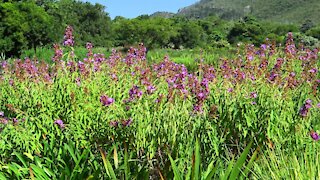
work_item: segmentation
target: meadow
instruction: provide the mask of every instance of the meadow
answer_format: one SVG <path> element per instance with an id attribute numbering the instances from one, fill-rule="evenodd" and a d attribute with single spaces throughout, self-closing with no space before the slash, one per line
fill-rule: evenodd
<path id="1" fill-rule="evenodd" d="M 0 179 L 248 179 L 320 179 L 320 146 L 319 142 L 320 124 L 320 100 L 319 49 L 309 49 L 297 46 L 291 33 L 288 33 L 285 45 L 280 47 L 268 40 L 260 46 L 244 44 L 231 52 L 209 53 L 198 51 L 181 52 L 160 50 L 148 52 L 143 44 L 131 48 L 125 53 L 94 49 L 92 43 L 87 43 L 86 48 L 74 49 L 72 31 L 66 30 L 64 44 L 55 44 L 51 53 L 42 57 L 2 60 L 0 71 Z"/>

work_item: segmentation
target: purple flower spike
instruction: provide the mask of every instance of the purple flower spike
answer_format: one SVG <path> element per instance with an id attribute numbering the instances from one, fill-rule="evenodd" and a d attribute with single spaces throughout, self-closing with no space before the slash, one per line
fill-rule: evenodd
<path id="1" fill-rule="evenodd" d="M 318 102 L 317 107 L 320 108 L 320 103 L 319 104 Z"/>
<path id="2" fill-rule="evenodd" d="M 54 124 L 56 124 L 62 129 L 66 128 L 65 127 L 65 125 L 61 119 L 54 121 Z"/>
<path id="3" fill-rule="evenodd" d="M 318 141 L 320 138 L 319 134 L 317 132 L 311 131 L 310 135 L 313 140 Z"/>
<path id="4" fill-rule="evenodd" d="M 228 90 L 226 90 L 230 93 L 234 91 L 233 90 L 232 88 L 228 88 Z"/>
<path id="5" fill-rule="evenodd" d="M 64 40 L 63 45 L 66 46 L 73 46 L 74 44 L 73 29 L 71 26 L 67 26 L 66 30 L 65 31 Z"/>
<path id="6" fill-rule="evenodd" d="M 100 96 L 100 101 L 104 106 L 108 106 L 112 104 L 113 102 L 114 104 L 114 99 L 109 97 L 105 95 L 101 95 L 103 96 Z"/>

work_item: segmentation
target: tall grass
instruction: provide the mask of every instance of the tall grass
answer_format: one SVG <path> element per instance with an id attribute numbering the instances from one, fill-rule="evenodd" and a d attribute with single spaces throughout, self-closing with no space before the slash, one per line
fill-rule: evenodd
<path id="1" fill-rule="evenodd" d="M 292 39 L 289 34 L 286 47 L 278 48 L 269 43 L 258 47 L 251 46 L 241 47 L 232 59 L 217 60 L 215 55 L 186 55 L 185 59 L 197 58 L 191 71 L 183 64 L 175 63 L 167 56 L 153 62 L 148 62 L 148 56 L 160 56 L 151 53 L 147 56 L 145 47 L 131 48 L 126 55 L 113 51 L 109 57 L 94 52 L 89 43 L 82 62 L 81 55 L 72 56 L 71 51 L 75 48 L 55 46 L 55 51 L 50 59 L 51 63 L 46 63 L 38 58 L 2 62 L 0 84 L 1 88 L 0 95 L 0 176 L 9 178 L 72 179 L 168 179 L 189 177 L 193 179 L 211 177 L 231 179 L 256 178 L 266 178 L 269 174 L 275 179 L 282 177 L 292 178 L 291 172 L 298 177 L 305 172 L 309 177 L 318 176 L 319 172 L 315 168 L 319 167 L 318 154 L 319 145 L 315 136 L 310 137 L 310 132 L 319 132 L 320 103 L 319 94 L 319 54 L 317 50 L 298 49 L 293 46 Z M 200 60 L 204 57 L 215 59 L 211 64 Z M 280 167 L 284 167 L 289 164 L 293 168 L 282 172 Z"/>

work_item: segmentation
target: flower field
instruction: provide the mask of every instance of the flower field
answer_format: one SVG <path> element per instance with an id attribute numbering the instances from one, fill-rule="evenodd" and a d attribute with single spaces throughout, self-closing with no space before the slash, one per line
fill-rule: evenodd
<path id="1" fill-rule="evenodd" d="M 34 59 L 2 61 L 0 71 L 0 179 L 158 179 L 243 179 L 247 177 L 251 179 L 320 179 L 320 146 L 319 142 L 320 124 L 320 100 L 319 49 L 310 50 L 296 45 L 290 32 L 284 47 L 279 47 L 268 41 L 260 46 L 248 45 L 239 46 L 235 59 L 221 59 L 215 67 L 201 61 L 193 62 L 197 68 L 193 72 L 184 65 L 175 63 L 167 56 L 155 63 L 149 63 L 146 57 L 147 48 L 142 44 L 135 48 L 130 48 L 126 55 L 114 50 L 108 58 L 102 53 L 92 53 L 92 43 L 87 43 L 87 58 L 78 59 L 73 47 L 72 27 L 67 27 L 64 44 L 54 44 L 53 64 Z"/>

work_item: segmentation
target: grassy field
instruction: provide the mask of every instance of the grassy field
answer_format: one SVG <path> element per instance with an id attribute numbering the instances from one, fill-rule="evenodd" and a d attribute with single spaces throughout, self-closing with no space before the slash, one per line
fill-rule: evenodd
<path id="1" fill-rule="evenodd" d="M 18 60 L 1 61 L 0 80 L 0 179 L 194 179 L 320 179 L 319 153 L 320 113 L 320 83 L 318 50 L 297 49 L 289 33 L 286 47 L 276 47 L 268 43 L 255 47 L 251 45 L 243 45 L 236 51 L 205 52 L 198 50 L 164 50 L 150 51 L 146 56 L 146 48 L 142 45 L 130 49 L 126 54 L 92 47 L 89 43 L 86 48 L 75 48 L 68 46 L 55 46 L 54 51 L 44 48 L 38 50 L 36 56 L 28 51 L 23 55 L 32 57 Z"/>

